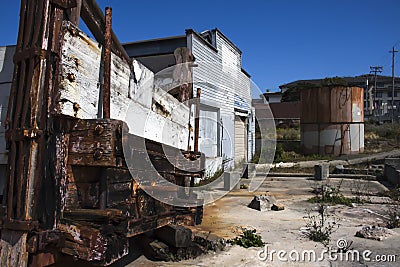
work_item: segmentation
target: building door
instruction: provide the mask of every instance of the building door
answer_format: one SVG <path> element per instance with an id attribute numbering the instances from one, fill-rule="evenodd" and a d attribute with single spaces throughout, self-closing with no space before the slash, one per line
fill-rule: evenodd
<path id="1" fill-rule="evenodd" d="M 219 109 L 205 105 L 201 105 L 199 127 L 199 150 L 204 153 L 206 157 L 211 158 L 215 158 L 220 156 L 220 138 L 219 113 Z"/>
<path id="2" fill-rule="evenodd" d="M 247 118 L 241 116 L 235 115 L 235 139 L 234 137 L 235 142 L 234 146 L 235 154 L 235 163 L 240 162 L 244 160 L 247 161 L 247 128 L 246 124 Z"/>

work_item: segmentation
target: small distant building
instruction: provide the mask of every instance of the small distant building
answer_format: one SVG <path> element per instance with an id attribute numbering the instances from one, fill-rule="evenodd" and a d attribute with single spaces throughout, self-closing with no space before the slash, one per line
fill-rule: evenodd
<path id="1" fill-rule="evenodd" d="M 287 102 L 271 103 L 269 105 L 275 120 L 275 123 L 277 127 L 282 126 L 289 126 L 298 125 L 300 121 L 301 107 L 301 102 L 299 101 L 295 101 L 291 102 Z"/>
<path id="2" fill-rule="evenodd" d="M 265 98 L 268 103 L 280 103 L 282 99 L 282 92 L 267 92 L 263 94 Z"/>

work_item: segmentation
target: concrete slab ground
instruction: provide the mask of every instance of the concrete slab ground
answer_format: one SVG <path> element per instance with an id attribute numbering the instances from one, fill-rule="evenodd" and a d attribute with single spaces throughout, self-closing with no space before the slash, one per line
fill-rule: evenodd
<path id="1" fill-rule="evenodd" d="M 193 229 L 204 231 L 209 231 L 228 239 L 234 238 L 241 227 L 256 229 L 266 243 L 269 251 L 273 250 L 296 251 L 300 254 L 306 250 L 314 250 L 318 258 L 325 248 L 322 244 L 311 241 L 300 232 L 304 229 L 306 212 L 317 209 L 317 205 L 306 201 L 314 195 L 310 192 L 317 182 L 305 177 L 280 177 L 278 178 L 266 178 L 257 192 L 251 193 L 244 189 L 231 192 L 223 198 L 205 207 L 203 223 Z M 396 262 L 388 262 L 366 261 L 362 259 L 358 261 L 344 261 L 346 256 L 342 256 L 344 260 L 334 260 L 334 255 L 341 256 L 335 253 L 331 259 L 326 255 L 324 261 L 303 261 L 299 262 L 287 261 L 280 261 L 276 254 L 273 262 L 268 259 L 263 261 L 258 258 L 258 253 L 262 248 L 251 248 L 247 249 L 237 246 L 229 246 L 225 251 L 203 255 L 196 259 L 177 262 L 151 262 L 143 256 L 126 266 L 281 266 L 400 266 L 400 229 L 394 229 L 390 231 L 391 235 L 383 241 L 377 241 L 355 237 L 356 231 L 367 225 L 383 226 L 388 206 L 377 194 L 388 189 L 377 181 L 363 181 L 351 179 L 335 179 L 328 180 L 334 186 L 340 183 L 343 194 L 349 197 L 353 196 L 351 188 L 363 188 L 368 195 L 374 195 L 374 202 L 383 204 L 356 204 L 352 207 L 340 205 L 328 206 L 328 214 L 338 219 L 339 228 L 331 236 L 331 241 L 328 246 L 333 249 L 337 249 L 337 241 L 341 239 L 345 240 L 353 251 L 357 250 L 361 254 L 366 250 L 371 250 L 371 255 L 366 258 L 375 259 L 375 255 L 384 256 L 395 255 Z M 261 212 L 247 207 L 255 195 L 266 193 L 274 195 L 278 202 L 285 206 L 285 210 Z M 247 183 L 250 181 L 244 178 L 240 183 Z M 296 258 L 296 254 L 292 254 L 292 258 Z M 265 177 L 257 177 L 256 179 L 262 179 Z M 286 259 L 290 259 L 287 253 Z"/>

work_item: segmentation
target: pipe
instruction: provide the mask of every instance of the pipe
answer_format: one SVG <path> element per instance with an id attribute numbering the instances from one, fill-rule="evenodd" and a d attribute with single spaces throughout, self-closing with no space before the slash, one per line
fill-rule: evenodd
<path id="1" fill-rule="evenodd" d="M 104 57 L 104 72 L 103 76 L 104 80 L 103 91 L 103 118 L 108 119 L 110 118 L 110 101 L 111 71 L 111 53 L 112 37 L 111 33 L 112 23 L 112 7 L 106 7 L 105 11 L 106 15 L 105 34 Z"/>
<path id="2" fill-rule="evenodd" d="M 198 152 L 198 148 L 199 130 L 199 126 L 200 108 L 200 99 L 201 89 L 199 88 L 197 88 L 197 102 L 196 109 L 195 126 L 195 136 L 194 151 Z"/>

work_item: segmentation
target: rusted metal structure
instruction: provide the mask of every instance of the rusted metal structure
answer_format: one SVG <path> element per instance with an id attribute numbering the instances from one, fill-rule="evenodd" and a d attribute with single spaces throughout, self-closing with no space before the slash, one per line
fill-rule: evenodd
<path id="1" fill-rule="evenodd" d="M 301 144 L 306 154 L 336 155 L 351 154 L 356 154 L 364 151 L 364 126 L 363 89 L 358 87 L 330 86 L 332 87 L 306 88 L 300 90 L 301 98 Z"/>
<path id="2" fill-rule="evenodd" d="M 129 253 L 128 238 L 171 223 L 193 225 L 201 222 L 202 212 L 201 200 L 196 207 L 179 208 L 162 203 L 146 194 L 142 188 L 153 185 L 138 184 L 127 167 L 127 159 L 122 152 L 123 143 L 127 141 L 132 145 L 129 152 L 129 157 L 141 157 L 145 151 L 151 162 L 169 182 L 184 186 L 186 178 L 192 179 L 203 176 L 204 161 L 198 151 L 184 151 L 131 134 L 122 136 L 127 126 L 122 120 L 110 119 L 110 98 L 113 94 L 110 84 L 110 61 L 114 58 L 129 65 L 131 61 L 111 29 L 111 9 L 106 20 L 95 0 L 21 0 L 20 25 L 14 61 L 15 65 L 6 121 L 6 136 L 9 153 L 9 176 L 1 211 L 1 239 L 0 266 L 47 266 L 56 262 L 61 254 L 70 255 L 78 259 L 102 265 L 108 265 Z M 76 26 L 81 17 L 95 37 L 105 48 L 102 58 L 104 63 L 103 105 L 104 119 L 80 119 L 78 112 L 82 107 L 76 102 L 71 102 L 75 115 L 69 116 L 62 113 L 60 107 L 66 100 L 60 97 L 63 80 L 73 83 L 76 78 L 73 73 L 65 73 L 61 63 L 65 57 L 64 42 L 66 34 L 80 35 Z M 179 158 L 183 154 L 187 161 L 173 165 L 164 153 L 166 147 Z M 183 171 L 185 163 L 199 171 L 187 172 Z M 136 145 L 144 142 L 146 150 Z M 75 63 L 77 69 L 81 63 L 76 58 Z"/>

